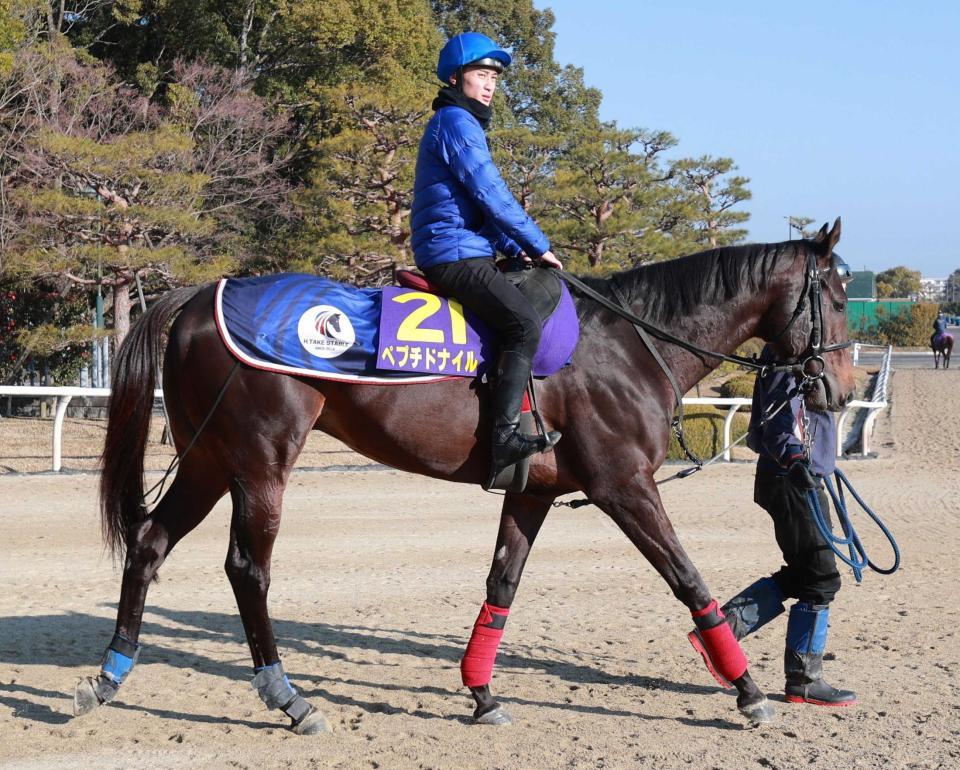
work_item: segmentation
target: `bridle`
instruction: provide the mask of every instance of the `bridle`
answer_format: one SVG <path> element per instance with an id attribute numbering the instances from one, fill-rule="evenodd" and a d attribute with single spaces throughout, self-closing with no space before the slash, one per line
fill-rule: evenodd
<path id="1" fill-rule="evenodd" d="M 791 328 L 804 311 L 808 299 L 810 303 L 811 326 L 808 348 L 793 362 L 777 362 L 777 364 L 800 369 L 806 385 L 824 377 L 825 368 L 824 355 L 831 352 L 844 349 L 852 345 L 851 341 L 824 345 L 825 327 L 823 308 L 822 286 L 823 276 L 833 270 L 837 271 L 843 284 L 853 278 L 849 267 L 839 256 L 831 255 L 831 263 L 828 267 L 821 269 L 817 267 L 816 254 L 808 250 L 804 289 L 801 294 L 794 312 L 784 328 L 768 342 L 772 344 L 782 338 Z"/>

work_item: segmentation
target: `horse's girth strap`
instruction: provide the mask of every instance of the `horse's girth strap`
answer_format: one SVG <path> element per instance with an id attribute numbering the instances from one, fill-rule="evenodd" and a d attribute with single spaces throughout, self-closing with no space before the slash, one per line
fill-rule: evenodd
<path id="1" fill-rule="evenodd" d="M 741 677 L 747 671 L 748 661 L 717 603 L 714 598 L 705 608 L 691 613 L 710 659 L 717 670 L 722 676 L 731 682 Z"/>
<path id="2" fill-rule="evenodd" d="M 509 610 L 484 602 L 481 608 L 460 666 L 463 684 L 468 687 L 479 687 L 487 685 L 490 681 L 497 651 L 504 629 Z"/>

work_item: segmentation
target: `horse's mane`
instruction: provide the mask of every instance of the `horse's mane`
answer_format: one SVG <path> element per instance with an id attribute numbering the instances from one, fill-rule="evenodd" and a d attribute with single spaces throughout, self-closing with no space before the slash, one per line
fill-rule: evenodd
<path id="1" fill-rule="evenodd" d="M 763 289 L 779 261 L 796 258 L 798 248 L 810 248 L 804 240 L 771 244 L 751 244 L 718 248 L 663 262 L 653 263 L 614 274 L 606 278 L 582 277 L 583 282 L 599 293 L 617 301 L 613 289 L 614 282 L 640 317 L 654 325 L 664 325 L 690 314 L 698 306 L 705 304 L 720 304 L 748 289 L 754 291 Z M 585 323 L 602 308 L 599 303 L 588 301 L 579 304 L 581 322 Z"/>

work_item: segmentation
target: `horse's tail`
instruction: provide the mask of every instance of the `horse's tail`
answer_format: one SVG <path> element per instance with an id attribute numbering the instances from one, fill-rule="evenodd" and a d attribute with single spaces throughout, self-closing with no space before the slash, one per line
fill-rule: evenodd
<path id="1" fill-rule="evenodd" d="M 172 290 L 155 303 L 133 327 L 116 354 L 112 372 L 112 389 L 109 405 L 106 438 L 101 458 L 100 501 L 103 536 L 113 555 L 122 557 L 131 532 L 147 515 L 143 490 L 144 457 L 161 354 L 161 344 L 166 326 L 188 301 L 204 289 L 204 285 Z"/>

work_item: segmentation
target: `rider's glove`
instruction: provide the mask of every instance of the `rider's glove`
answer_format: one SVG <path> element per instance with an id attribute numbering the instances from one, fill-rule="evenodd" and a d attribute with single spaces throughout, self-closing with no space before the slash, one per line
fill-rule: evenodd
<path id="1" fill-rule="evenodd" d="M 792 461 L 788 468 L 787 476 L 790 482 L 797 488 L 804 491 L 818 488 L 820 485 L 811 472 L 809 463 L 801 458 Z"/>

